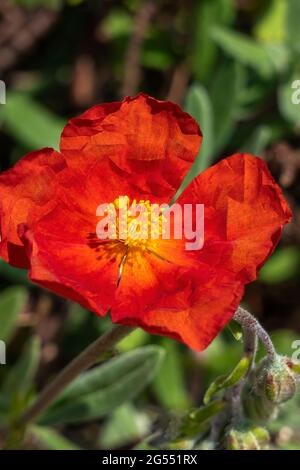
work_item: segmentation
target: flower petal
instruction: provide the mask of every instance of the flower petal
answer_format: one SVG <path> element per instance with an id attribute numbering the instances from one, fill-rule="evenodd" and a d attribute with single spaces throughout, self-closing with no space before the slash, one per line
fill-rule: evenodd
<path id="1" fill-rule="evenodd" d="M 45 148 L 38 151 L 30 153 L 23 158 L 11 169 L 5 172 L 0 175 L 0 229 L 1 233 L 0 256 L 14 266 L 22 268 L 29 268 L 29 263 L 23 245 L 19 238 L 17 231 L 18 225 L 22 223 L 29 223 L 31 219 L 35 219 L 53 208 L 54 198 L 53 181 L 55 176 L 65 167 L 65 161 L 61 154 L 49 148 Z"/>
<path id="2" fill-rule="evenodd" d="M 116 296 L 116 301 L 111 311 L 111 315 L 113 322 L 131 326 L 139 326 L 153 334 L 163 335 L 178 340 L 199 351 L 205 349 L 230 320 L 234 314 L 243 295 L 243 286 L 225 273 L 216 271 L 203 265 L 197 269 L 186 270 L 174 265 L 167 268 L 161 261 L 151 258 L 135 266 L 130 275 L 121 280 L 121 284 Z"/>
<path id="3" fill-rule="evenodd" d="M 120 168 L 126 172 L 129 180 L 143 191 L 164 193 L 167 203 L 173 197 L 198 153 L 202 139 L 201 133 L 197 124 L 192 117 L 185 113 L 176 105 L 170 102 L 159 101 L 144 94 L 140 94 L 133 98 L 126 97 L 123 102 L 100 105 L 92 108 L 79 117 L 71 120 L 62 133 L 61 150 L 66 157 L 69 165 L 79 169 L 98 161 L 109 158 Z"/>
<path id="4" fill-rule="evenodd" d="M 247 283 L 256 279 L 258 270 L 274 250 L 279 240 L 284 225 L 290 221 L 292 215 L 279 187 L 272 177 L 265 163 L 259 158 L 246 154 L 237 154 L 223 160 L 198 176 L 185 191 L 177 202 L 182 204 L 189 203 L 201 203 L 205 205 L 205 241 L 203 249 L 199 251 L 197 255 L 198 261 L 219 267 L 235 274 L 240 281 Z"/>
<path id="5" fill-rule="evenodd" d="M 146 200 L 151 196 L 151 201 L 159 204 L 165 200 L 146 193 L 140 193 L 138 189 L 130 184 L 121 169 L 116 167 L 109 159 L 80 171 L 67 167 L 55 177 L 55 207 L 44 216 L 38 217 L 26 224 L 21 225 L 19 229 L 19 235 L 26 247 L 31 266 L 30 275 L 31 280 L 63 296 L 76 301 L 100 315 L 104 315 L 113 303 L 118 281 L 121 264 L 126 252 L 126 245 L 120 241 L 106 240 L 99 240 L 96 234 L 97 225 L 101 219 L 97 214 L 97 210 L 100 205 L 106 206 L 120 196 L 128 195 L 131 201 L 140 198 Z"/>
<path id="6" fill-rule="evenodd" d="M 66 205 L 62 200 L 53 210 L 31 227 L 23 225 L 19 226 L 19 234 L 26 248 L 31 264 L 29 276 L 31 280 L 66 298 L 73 300 L 100 315 L 105 315 L 110 307 L 117 285 L 120 261 L 124 255 L 124 247 L 120 244 L 115 248 L 114 242 L 106 243 L 97 239 L 95 234 L 96 222 L 96 217 L 92 218 L 89 214 L 81 213 L 79 208 Z"/>

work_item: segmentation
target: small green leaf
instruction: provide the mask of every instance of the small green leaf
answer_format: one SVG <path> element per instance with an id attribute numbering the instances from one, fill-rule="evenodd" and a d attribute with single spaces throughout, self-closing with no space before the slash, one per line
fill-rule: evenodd
<path id="1" fill-rule="evenodd" d="M 126 403 L 114 411 L 108 422 L 103 425 L 102 428 L 99 441 L 101 448 L 106 449 L 113 449 L 123 447 L 131 443 L 138 441 L 149 432 L 149 421 L 146 415 L 138 412 L 130 403 Z"/>
<path id="2" fill-rule="evenodd" d="M 123 9 L 119 8 L 115 8 L 110 11 L 106 16 L 101 25 L 101 32 L 111 40 L 122 39 L 127 36 L 129 36 L 132 30 L 133 22 L 132 16 L 127 12 Z"/>
<path id="3" fill-rule="evenodd" d="M 228 327 L 230 331 L 234 338 L 238 341 L 242 341 L 243 336 L 243 332 L 240 324 L 238 323 L 234 320 L 232 320 L 228 325 Z"/>
<path id="4" fill-rule="evenodd" d="M 226 405 L 224 401 L 220 400 L 216 400 L 191 412 L 185 417 L 180 433 L 179 439 L 185 437 L 193 437 L 205 430 L 207 425 L 211 419 L 218 414 L 223 411 Z"/>
<path id="5" fill-rule="evenodd" d="M 248 36 L 238 32 L 221 27 L 214 27 L 212 34 L 212 38 L 219 46 L 226 53 L 240 63 L 253 69 L 264 79 L 270 79 L 274 74 L 275 70 L 269 55 L 263 45 L 256 42 Z"/>
<path id="6" fill-rule="evenodd" d="M 52 147 L 58 149 L 59 147 L 60 135 L 66 122 L 52 113 L 40 104 L 34 101 L 31 97 L 21 93 L 11 92 L 7 96 L 6 105 L 2 108 L 2 113 L 4 120 L 4 129 L 15 138 L 29 150 L 34 150 L 43 147 Z"/>
<path id="7" fill-rule="evenodd" d="M 32 385 L 33 380 L 38 368 L 40 357 L 40 341 L 38 337 L 31 337 L 27 343 L 24 351 L 16 365 L 11 369 L 3 384 L 3 392 L 11 396 L 16 394 L 19 396 L 25 395 L 29 390 Z"/>
<path id="8" fill-rule="evenodd" d="M 227 145 L 233 132 L 238 117 L 239 101 L 239 95 L 241 90 L 244 86 L 245 70 L 240 64 L 230 59 L 225 59 L 219 66 L 212 80 L 212 84 L 209 90 L 213 109 L 214 123 L 214 153 L 217 153 Z"/>
<path id="9" fill-rule="evenodd" d="M 256 25 L 254 30 L 254 34 L 257 39 L 261 42 L 266 43 L 275 43 L 280 44 L 286 41 L 286 18 L 287 10 L 289 1 L 283 0 L 271 0 L 268 7 L 265 12 L 259 20 Z"/>
<path id="10" fill-rule="evenodd" d="M 200 2 L 196 2 L 195 11 L 193 12 L 194 18 L 194 23 L 195 27 L 193 40 L 192 61 L 193 70 L 195 78 L 201 82 L 206 81 L 211 77 L 217 57 L 217 49 L 216 45 L 210 38 L 211 31 L 214 26 L 219 24 L 224 25 L 228 25 L 232 23 L 235 13 L 234 5 L 232 0 L 203 0 Z"/>
<path id="11" fill-rule="evenodd" d="M 289 46 L 298 53 L 300 52 L 300 30 L 299 26 L 300 10 L 300 4 L 299 0 L 287 0 L 287 14 L 286 19 L 287 23 L 286 25 L 288 38 L 287 38 Z"/>
<path id="12" fill-rule="evenodd" d="M 80 448 L 75 444 L 68 439 L 63 436 L 53 429 L 48 427 L 40 426 L 34 425 L 36 426 L 31 426 L 30 431 L 33 436 L 38 442 L 44 450 L 80 450 Z"/>
<path id="13" fill-rule="evenodd" d="M 27 294 L 26 289 L 19 287 L 11 287 L 1 292 L 0 298 L 0 338 L 2 341 L 9 342 L 13 334 L 16 327 L 18 316 L 26 302 Z"/>
<path id="14" fill-rule="evenodd" d="M 179 349 L 180 346 L 173 341 L 163 338 L 160 343 L 166 352 L 165 357 L 160 369 L 153 382 L 153 387 L 157 398 L 162 406 L 168 409 L 176 409 L 174 410 L 186 409 L 191 405 L 189 397 L 187 392 L 186 385 L 183 361 L 182 360 L 182 355 Z"/>
<path id="15" fill-rule="evenodd" d="M 286 247 L 288 248 L 283 248 L 276 251 L 263 267 L 260 272 L 259 280 L 268 284 L 275 284 L 287 281 L 296 277 L 300 270 L 300 252 L 299 248 L 295 247 Z"/>
<path id="16" fill-rule="evenodd" d="M 118 357 L 85 373 L 76 380 L 65 390 L 61 396 L 50 408 L 41 419 L 41 423 L 47 425 L 67 423 L 87 422 L 107 415 L 119 406 L 135 397 L 154 377 L 161 363 L 164 353 L 163 349 L 155 346 L 146 346 Z"/>
<path id="17" fill-rule="evenodd" d="M 204 404 L 208 404 L 216 393 L 221 390 L 231 387 L 237 383 L 245 376 L 248 371 L 250 363 L 250 359 L 247 357 L 243 357 L 236 366 L 230 374 L 218 377 L 209 387 L 205 394 L 204 399 Z"/>
<path id="18" fill-rule="evenodd" d="M 212 104 L 207 90 L 201 85 L 197 84 L 190 87 L 187 94 L 185 108 L 187 112 L 193 116 L 198 123 L 203 133 L 203 141 L 201 147 L 199 156 L 197 158 L 197 172 L 202 171 L 209 167 L 211 165 L 214 152 L 214 128 Z"/>
<path id="19" fill-rule="evenodd" d="M 131 334 L 118 343 L 117 348 L 120 352 L 126 352 L 137 348 L 143 346 L 148 342 L 149 338 L 149 334 L 143 330 L 139 328 L 139 329 L 134 330 Z"/>
<path id="20" fill-rule="evenodd" d="M 242 147 L 241 152 L 246 153 L 250 153 L 256 155 L 261 155 L 267 146 L 270 142 L 273 136 L 272 128 L 267 125 L 261 125 L 253 132 Z"/>
<path id="21" fill-rule="evenodd" d="M 16 268 L 7 264 L 4 260 L 0 259 L 0 275 L 5 279 L 15 284 L 29 285 L 30 282 L 27 275 L 27 271 L 22 269 Z"/>

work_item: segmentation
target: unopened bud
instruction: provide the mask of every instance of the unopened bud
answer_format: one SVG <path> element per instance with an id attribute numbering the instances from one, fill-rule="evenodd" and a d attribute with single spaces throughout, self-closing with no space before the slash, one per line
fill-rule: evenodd
<path id="1" fill-rule="evenodd" d="M 246 415 L 250 420 L 256 423 L 264 423 L 271 420 L 275 419 L 278 413 L 278 405 L 269 401 L 265 396 L 261 396 L 256 394 L 252 386 L 248 382 L 243 390 L 242 398 L 243 408 Z"/>
<path id="2" fill-rule="evenodd" d="M 275 360 L 271 360 L 268 358 L 264 358 L 259 365 L 257 371 L 254 386 L 257 394 L 261 396 L 265 396 L 269 401 L 275 404 L 281 404 L 291 399 L 295 395 L 297 384 L 296 377 L 289 365 L 290 361 L 287 357 L 277 356 Z"/>
<path id="3" fill-rule="evenodd" d="M 267 450 L 269 446 L 270 438 L 269 434 L 267 430 L 261 427 L 251 427 L 253 428 L 237 429 L 232 429 L 227 433 L 225 446 L 227 450 Z"/>

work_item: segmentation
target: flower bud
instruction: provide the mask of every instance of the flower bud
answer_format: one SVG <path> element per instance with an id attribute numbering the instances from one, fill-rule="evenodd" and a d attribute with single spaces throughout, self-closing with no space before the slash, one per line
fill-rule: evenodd
<path id="1" fill-rule="evenodd" d="M 226 437 L 225 448 L 228 450 L 267 450 L 269 445 L 270 439 L 269 434 L 267 430 L 261 427 L 252 427 L 250 428 L 232 429 L 228 432 Z"/>
<path id="2" fill-rule="evenodd" d="M 248 383 L 243 390 L 242 398 L 243 408 L 246 416 L 252 421 L 256 423 L 264 423 L 271 420 L 275 419 L 278 413 L 278 405 L 271 402 L 264 396 L 257 395 L 254 390 L 252 385 Z"/>
<path id="3" fill-rule="evenodd" d="M 259 365 L 256 373 L 254 386 L 256 393 L 260 396 L 264 396 L 271 402 L 275 404 L 281 404 L 291 399 L 296 392 L 297 381 L 294 373 L 289 366 L 290 361 L 287 357 L 277 356 L 275 360 L 271 360 L 268 358 L 264 358 Z"/>

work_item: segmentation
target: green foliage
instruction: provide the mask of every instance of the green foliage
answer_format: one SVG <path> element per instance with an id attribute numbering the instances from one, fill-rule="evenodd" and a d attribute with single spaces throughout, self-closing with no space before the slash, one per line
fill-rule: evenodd
<path id="1" fill-rule="evenodd" d="M 221 400 L 215 400 L 210 403 L 203 406 L 198 409 L 191 412 L 184 418 L 184 420 L 181 431 L 181 437 L 194 437 L 198 435 L 202 432 L 206 430 L 212 418 L 214 417 L 223 411 L 225 407 L 225 402 Z"/>
<path id="2" fill-rule="evenodd" d="M 12 336 L 16 327 L 17 320 L 20 313 L 25 304 L 27 296 L 25 288 L 19 287 L 11 287 L 1 292 L 0 299 L 0 336 L 1 340 L 8 343 Z"/>
<path id="3" fill-rule="evenodd" d="M 260 273 L 260 281 L 270 284 L 275 284 L 287 281 L 294 278 L 300 271 L 300 249 L 293 247 L 289 247 L 284 249 L 279 249 L 268 261 L 262 269 Z"/>
<path id="4" fill-rule="evenodd" d="M 185 380 L 185 373 L 183 359 L 181 354 L 179 345 L 165 338 L 160 341 L 160 344 L 164 349 L 166 353 L 160 369 L 153 382 L 154 390 L 157 398 L 162 406 L 168 409 L 177 409 L 175 410 L 186 409 L 191 403 L 186 389 Z"/>
<path id="5" fill-rule="evenodd" d="M 203 140 L 199 156 L 199 160 L 198 167 L 200 171 L 204 170 L 210 166 L 212 160 L 214 149 L 214 128 L 212 104 L 207 90 L 199 84 L 192 86 L 188 91 L 186 99 L 186 111 L 194 117 L 201 127 L 201 129 L 203 136 Z"/>
<path id="6" fill-rule="evenodd" d="M 262 45 L 245 35 L 232 30 L 221 27 L 215 27 L 212 32 L 212 38 L 224 52 L 240 63 L 254 70 L 264 79 L 270 79 L 275 71 L 271 60 L 266 49 Z"/>
<path id="7" fill-rule="evenodd" d="M 99 442 L 100 447 L 104 449 L 110 448 L 108 449 L 123 447 L 141 439 L 145 435 L 149 432 L 149 420 L 146 415 L 137 411 L 132 404 L 126 403 L 115 410 L 103 428 L 100 435 Z"/>
<path id="8" fill-rule="evenodd" d="M 37 103 L 27 95 L 15 92 L 10 92 L 7 97 L 7 104 L 1 109 L 1 113 L 6 131 L 14 136 L 18 142 L 25 146 L 29 150 L 35 150 L 44 147 L 52 147 L 58 149 L 59 145 L 60 135 L 65 124 L 64 120 L 56 116 L 41 104 Z"/>
<path id="9" fill-rule="evenodd" d="M 195 31 L 193 45 L 193 67 L 196 80 L 202 81 L 206 80 L 210 77 L 217 58 L 217 47 L 210 39 L 211 32 L 215 25 L 222 24 L 229 24 L 233 21 L 234 13 L 233 0 L 218 0 L 214 1 L 208 0 L 204 0 L 200 2 L 197 2 L 195 14 Z"/>
<path id="10" fill-rule="evenodd" d="M 155 2 L 156 11 L 149 27 L 138 27 L 138 47 L 134 59 L 138 61 L 140 80 L 135 91 L 144 91 L 160 99 L 166 99 L 172 83 L 172 95 L 198 121 L 204 135 L 201 151 L 184 184 L 226 155 L 239 151 L 267 157 L 277 181 L 286 165 L 281 166 L 267 149 L 280 141 L 299 149 L 300 107 L 292 102 L 293 80 L 300 80 L 299 58 L 300 54 L 300 0 L 272 0 L 241 2 L 230 0 L 199 0 L 186 7 L 186 2 Z M 186 448 L 193 445 L 200 448 L 214 448 L 208 437 L 209 426 L 228 410 L 223 400 L 214 400 L 215 396 L 230 393 L 230 387 L 244 378 L 247 364 L 238 362 L 242 353 L 242 331 L 234 322 L 202 353 L 197 354 L 171 340 L 155 337 L 138 329 L 102 358 L 107 363 L 97 366 L 74 382 L 43 416 L 39 424 L 28 426 L 27 435 L 33 447 L 48 449 L 75 449 L 87 446 L 95 448 L 149 448 L 148 438 L 157 415 L 174 413 L 185 418 L 180 440 L 173 443 L 169 435 L 162 445 Z M 143 0 L 122 0 L 118 3 L 78 0 L 14 0 L 10 3 L 25 8 L 26 25 L 20 29 L 25 38 L 29 35 L 33 39 L 16 47 L 17 33 L 6 43 L 3 58 L 12 53 L 13 59 L 7 70 L 3 68 L 3 79 L 7 81 L 7 105 L 0 106 L 1 144 L 1 168 L 6 169 L 28 151 L 48 146 L 58 149 L 60 136 L 67 116 L 75 116 L 91 105 L 120 98 L 129 41 L 137 27 L 135 16 L 144 4 Z M 111 326 L 109 318 L 100 319 L 80 306 L 53 299 L 52 312 L 45 313 L 40 303 L 41 291 L 29 282 L 26 271 L 13 268 L 0 259 L 0 339 L 8 344 L 6 367 L 0 367 L 0 423 L 11 424 L 38 395 L 38 385 L 47 383 L 58 373 L 62 365 L 78 355 L 86 346 Z M 294 222 L 280 246 L 261 270 L 258 282 L 248 290 L 245 301 L 260 311 L 263 323 L 267 315 L 271 324 L 286 328 L 272 333 L 272 339 L 279 354 L 292 356 L 298 325 L 300 256 L 296 222 Z M 278 420 L 270 423 L 274 448 L 299 449 L 299 397 L 295 396 L 280 412 Z M 47 16 L 57 19 L 42 35 L 33 34 L 37 13 L 42 6 Z M 296 168 L 294 184 L 284 190 L 296 215 L 299 211 L 299 176 Z M 235 444 L 245 443 L 247 429 L 252 443 L 253 428 L 236 428 Z M 30 293 L 30 312 L 28 325 L 19 324 L 18 319 Z M 20 448 L 22 436 L 15 433 L 13 428 L 8 440 L 11 447 Z M 253 413 L 271 416 L 275 409 L 261 409 L 257 401 Z M 76 423 L 76 444 L 68 440 L 70 423 Z M 47 363 L 47 354 L 53 350 L 57 353 L 55 361 Z M 285 441 L 281 438 L 282 429 L 292 436 Z M 208 404 L 203 406 L 201 400 L 205 391 Z M 275 302 L 278 314 L 272 323 Z M 265 352 L 261 347 L 257 358 L 262 358 Z M 233 372 L 223 375 L 237 364 Z M 154 341 L 158 346 L 145 346 Z M 57 328 L 58 336 L 50 333 Z M 288 167 L 291 159 L 287 154 Z"/>
<path id="11" fill-rule="evenodd" d="M 1 393 L 5 394 L 7 396 L 11 397 L 15 395 L 21 396 L 26 395 L 32 386 L 33 380 L 37 371 L 40 359 L 40 341 L 38 337 L 31 337 L 27 343 L 25 348 L 16 365 L 11 369 L 2 385 Z"/>
<path id="12" fill-rule="evenodd" d="M 49 409 L 41 419 L 40 422 L 47 425 L 67 423 L 74 423 L 90 421 L 105 416 L 123 403 L 135 397 L 154 377 L 159 367 L 163 357 L 163 349 L 153 346 L 146 346 L 118 357 L 109 361 L 103 365 L 95 368 L 81 376 L 68 386 L 57 401 Z"/>
<path id="13" fill-rule="evenodd" d="M 205 394 L 204 399 L 204 404 L 208 404 L 211 400 L 214 395 L 221 390 L 223 390 L 233 386 L 239 382 L 247 373 L 249 368 L 250 362 L 249 357 L 242 357 L 242 358 L 230 374 L 218 377 L 209 387 Z"/>
<path id="14" fill-rule="evenodd" d="M 43 449 L 48 450 L 80 450 L 80 448 L 72 442 L 63 436 L 53 429 L 48 427 L 42 426 L 35 426 L 30 427 L 30 432 L 37 441 L 39 446 Z"/>

